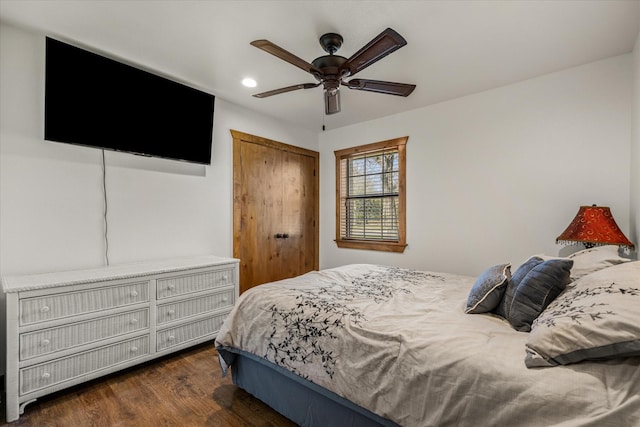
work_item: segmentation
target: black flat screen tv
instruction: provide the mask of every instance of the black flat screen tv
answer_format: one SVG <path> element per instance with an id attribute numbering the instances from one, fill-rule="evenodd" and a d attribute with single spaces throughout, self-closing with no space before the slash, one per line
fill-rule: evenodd
<path id="1" fill-rule="evenodd" d="M 211 164 L 212 133 L 215 96 L 151 73 L 68 44 L 46 37 L 45 111 L 44 138 L 49 141 L 60 142 L 203 164 Z"/>

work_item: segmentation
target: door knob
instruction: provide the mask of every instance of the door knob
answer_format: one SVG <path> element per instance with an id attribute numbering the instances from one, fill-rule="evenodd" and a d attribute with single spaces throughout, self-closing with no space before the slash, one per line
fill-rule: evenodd
<path id="1" fill-rule="evenodd" d="M 289 237 L 290 236 L 286 233 L 285 233 L 281 236 L 285 239 Z"/>
<path id="2" fill-rule="evenodd" d="M 282 238 L 283 238 L 283 234 L 279 233 L 278 232 L 275 236 L 275 238 L 279 239 Z"/>

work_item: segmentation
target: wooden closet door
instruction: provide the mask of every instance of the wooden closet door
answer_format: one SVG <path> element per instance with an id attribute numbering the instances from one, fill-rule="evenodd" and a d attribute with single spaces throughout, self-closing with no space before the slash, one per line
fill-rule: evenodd
<path id="1" fill-rule="evenodd" d="M 296 276 L 318 268 L 318 230 L 317 226 L 318 208 L 318 153 L 231 130 L 234 141 L 234 257 L 240 258 L 240 293 L 259 284 Z"/>
<path id="2" fill-rule="evenodd" d="M 283 186 L 281 227 L 287 235 L 287 238 L 278 239 L 281 276 L 286 277 L 293 277 L 317 269 L 316 241 L 315 237 L 316 223 L 317 219 L 314 213 L 317 202 L 317 189 L 315 183 L 315 158 L 301 154 L 289 152 L 282 152 L 282 180 Z"/>
<path id="3" fill-rule="evenodd" d="M 280 227 L 282 212 L 282 189 L 280 173 L 281 154 L 278 150 L 252 143 L 242 143 L 240 147 L 240 181 L 241 185 L 240 202 L 240 222 L 238 231 L 234 225 L 234 235 L 237 239 L 239 247 L 237 252 L 234 244 L 234 257 L 241 259 L 240 276 L 241 280 L 240 289 L 241 293 L 255 284 L 260 284 L 275 280 L 279 261 L 278 243 L 275 237 Z"/>

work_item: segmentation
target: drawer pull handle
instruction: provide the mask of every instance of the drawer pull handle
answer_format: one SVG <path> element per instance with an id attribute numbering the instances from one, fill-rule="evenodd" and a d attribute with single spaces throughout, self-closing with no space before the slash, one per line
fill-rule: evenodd
<path id="1" fill-rule="evenodd" d="M 138 323 L 138 319 L 134 318 L 132 319 L 131 319 L 130 323 L 134 325 Z"/>
<path id="2" fill-rule="evenodd" d="M 43 339 L 41 342 L 41 346 L 48 346 L 50 344 L 50 340 L 46 339 Z"/>
<path id="3" fill-rule="evenodd" d="M 168 284 L 168 289 L 172 291 L 175 290 L 175 285 L 171 284 L 169 286 Z"/>
<path id="4" fill-rule="evenodd" d="M 138 292 L 134 290 L 135 291 L 132 291 L 130 295 L 133 297 L 137 297 L 138 296 Z"/>
<path id="5" fill-rule="evenodd" d="M 40 308 L 40 312 L 42 313 L 46 313 L 50 311 L 50 307 L 46 306 L 44 306 Z"/>
<path id="6" fill-rule="evenodd" d="M 222 277 L 223 281 L 227 281 L 229 277 L 227 276 L 229 275 L 223 275 Z"/>
<path id="7" fill-rule="evenodd" d="M 228 298 L 227 297 L 223 297 L 222 300 L 222 302 L 226 303 L 227 301 L 228 303 Z"/>
<path id="8" fill-rule="evenodd" d="M 175 312 L 174 310 L 170 310 L 167 312 L 168 316 L 172 316 L 176 313 Z"/>
<path id="9" fill-rule="evenodd" d="M 42 374 L 41 378 L 47 380 L 45 379 L 49 379 L 51 376 L 51 374 L 47 372 L 46 372 Z"/>
<path id="10" fill-rule="evenodd" d="M 171 335 L 169 336 L 168 337 L 168 341 L 175 341 L 175 336 Z"/>
<path id="11" fill-rule="evenodd" d="M 134 353 L 138 352 L 138 348 L 134 346 L 135 347 L 132 347 L 130 351 L 132 352 L 130 353 Z"/>

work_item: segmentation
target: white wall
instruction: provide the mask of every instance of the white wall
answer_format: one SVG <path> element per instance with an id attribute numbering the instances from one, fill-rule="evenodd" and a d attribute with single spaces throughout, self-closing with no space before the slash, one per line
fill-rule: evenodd
<path id="1" fill-rule="evenodd" d="M 637 37 L 633 54 L 633 107 L 631 137 L 631 157 L 630 155 L 631 169 L 630 209 L 631 233 L 630 239 L 636 244 L 636 251 L 639 252 L 638 248 L 640 245 L 640 32 Z"/>
<path id="2" fill-rule="evenodd" d="M 43 141 L 44 76 L 44 36 L 3 24 L 0 28 L 0 188 L 0 274 L 7 275 L 96 267 L 105 264 L 101 150 Z M 106 151 L 109 257 L 112 264 L 142 260 L 203 254 L 232 256 L 232 139 L 229 130 L 234 129 L 317 151 L 317 135 L 247 110 L 218 98 L 215 106 L 212 165 L 205 166 Z"/>
<path id="3" fill-rule="evenodd" d="M 326 268 L 353 262 L 369 262 L 440 271 L 474 274 L 493 264 L 510 262 L 516 266 L 534 253 L 557 254 L 562 247 L 555 244 L 555 239 L 569 223 L 581 205 L 593 203 L 610 206 L 620 227 L 627 233 L 629 229 L 629 211 L 630 173 L 629 166 L 632 71 L 632 55 L 624 55 L 378 120 L 325 132 L 319 138 L 321 153 L 321 267 Z M 407 247 L 404 255 L 337 248 L 332 240 L 335 236 L 335 215 L 334 150 L 404 136 L 409 135 L 407 147 Z M 371 101 L 384 102 L 384 97 Z"/>

